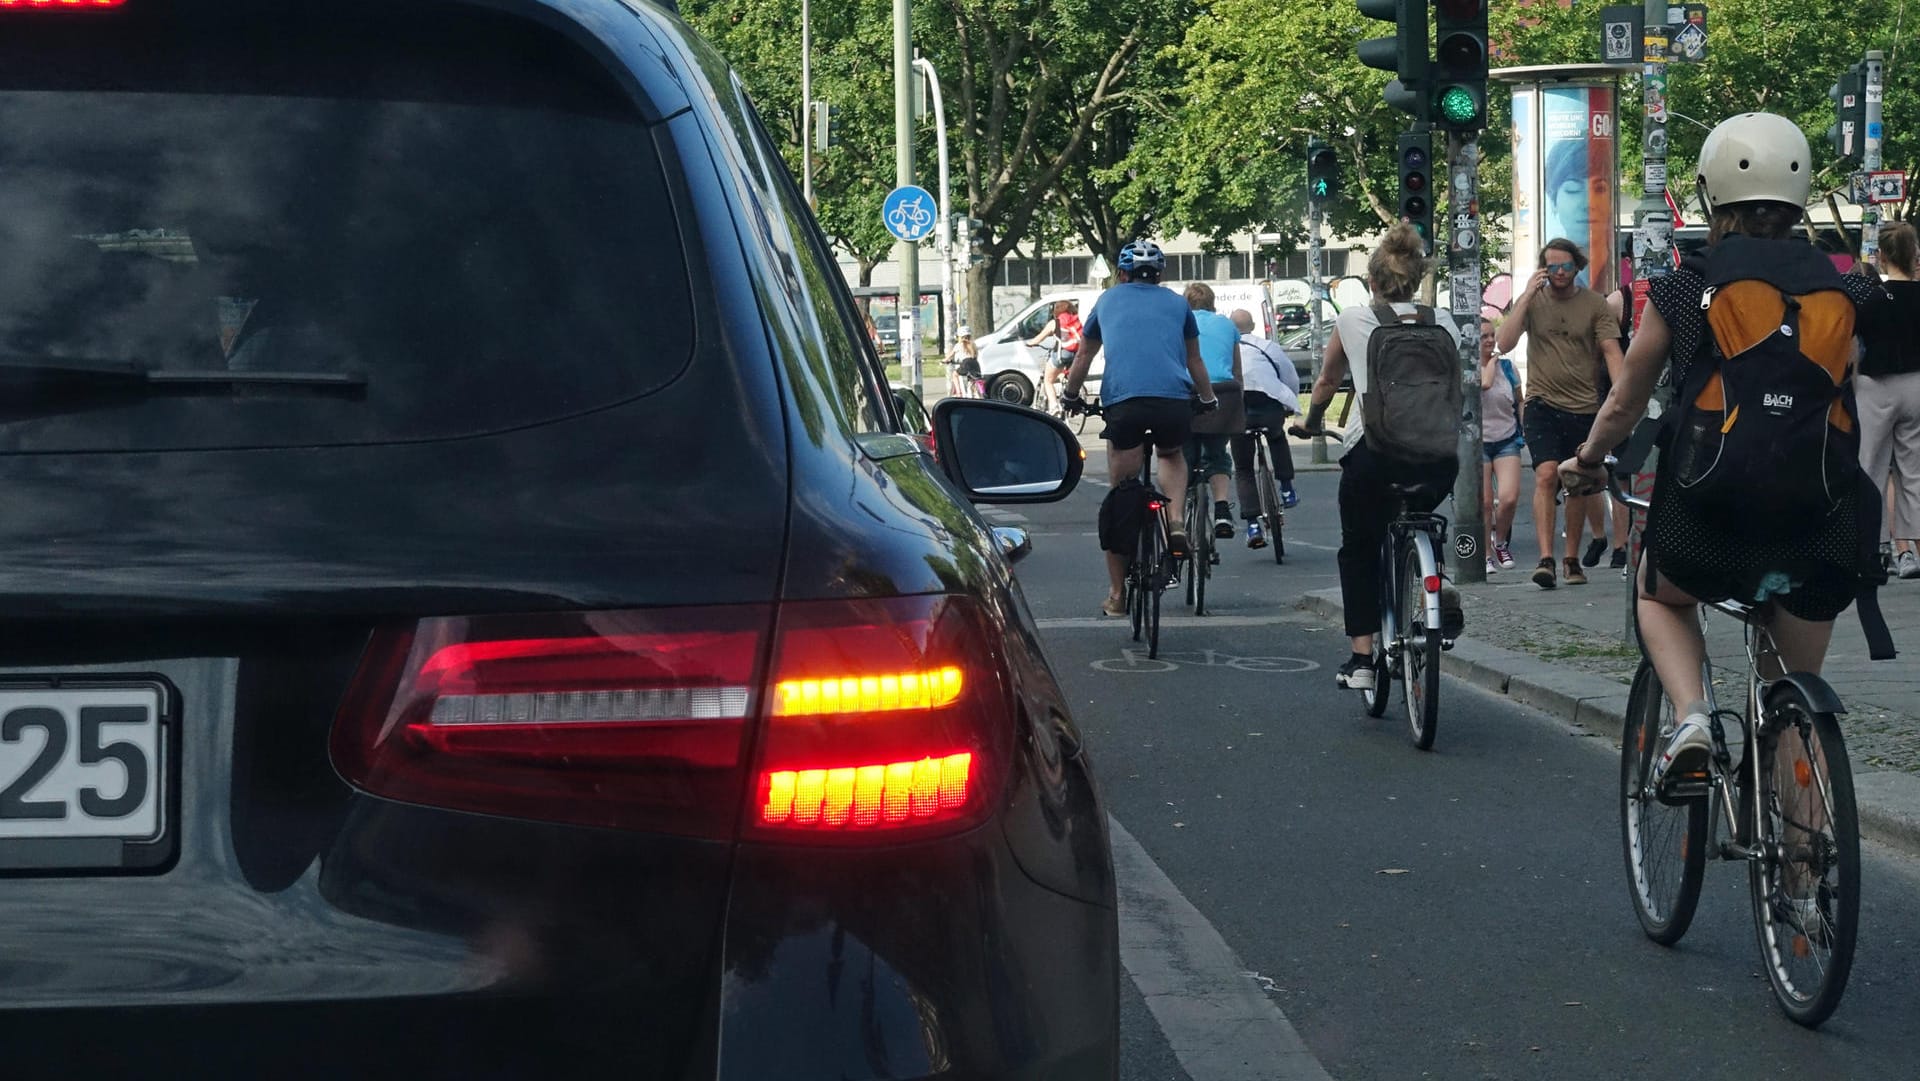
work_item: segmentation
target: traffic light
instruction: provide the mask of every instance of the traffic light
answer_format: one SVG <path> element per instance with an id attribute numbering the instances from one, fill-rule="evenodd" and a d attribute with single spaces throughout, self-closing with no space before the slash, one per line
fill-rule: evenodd
<path id="1" fill-rule="evenodd" d="M 1357 56 L 1365 66 L 1396 73 L 1397 78 L 1387 84 L 1384 97 L 1389 106 L 1412 114 L 1418 120 L 1428 120 L 1426 90 L 1429 69 L 1427 0 L 1357 0 L 1358 9 L 1363 16 L 1395 24 L 1395 36 L 1361 40 L 1356 47 Z"/>
<path id="2" fill-rule="evenodd" d="M 1836 121 L 1827 131 L 1828 140 L 1839 159 L 1860 159 L 1863 154 L 1866 134 L 1865 109 L 1866 68 L 1864 63 L 1856 63 L 1830 88 L 1829 97 L 1834 104 Z"/>
<path id="3" fill-rule="evenodd" d="M 1421 131 L 1401 133 L 1398 140 L 1399 187 L 1398 218 L 1410 222 L 1425 243 L 1428 254 L 1433 251 L 1432 232 L 1433 219 L 1432 186 L 1432 138 L 1430 133 Z"/>
<path id="4" fill-rule="evenodd" d="M 1487 125 L 1488 25 L 1487 0 L 1435 0 L 1435 50 L 1431 75 L 1432 99 L 1432 119 L 1447 129 L 1462 134 L 1477 133 Z"/>
<path id="5" fill-rule="evenodd" d="M 838 145 L 840 141 L 838 131 L 839 108 L 824 101 L 811 102 L 813 146 L 815 150 L 823 152 L 830 147 Z"/>
<path id="6" fill-rule="evenodd" d="M 1334 148 L 1316 138 L 1309 141 L 1307 149 L 1307 174 L 1309 202 L 1316 207 L 1322 206 L 1338 197 L 1340 184 L 1338 155 Z"/>

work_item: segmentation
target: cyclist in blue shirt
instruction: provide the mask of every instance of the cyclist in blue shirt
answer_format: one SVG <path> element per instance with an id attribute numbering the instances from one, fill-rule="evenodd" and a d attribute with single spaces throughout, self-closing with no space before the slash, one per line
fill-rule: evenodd
<path id="1" fill-rule="evenodd" d="M 1209 483 L 1214 504 L 1214 535 L 1219 538 L 1232 538 L 1234 531 L 1231 507 L 1228 498 L 1231 473 L 1230 439 L 1245 430 L 1240 333 L 1233 321 L 1215 310 L 1215 294 L 1207 284 L 1198 282 L 1187 285 L 1184 298 L 1193 310 L 1202 361 L 1223 408 L 1205 419 L 1196 419 L 1185 451 L 1188 462 Z"/>
<path id="2" fill-rule="evenodd" d="M 1117 258 L 1118 284 L 1106 290 L 1083 320 L 1082 345 L 1067 375 L 1062 402 L 1073 413 L 1086 409 L 1080 393 L 1092 363 L 1105 347 L 1108 354 L 1101 382 L 1111 489 L 1101 515 L 1103 525 L 1112 517 L 1115 495 L 1142 470 L 1146 443 L 1151 440 L 1157 457 L 1156 480 L 1170 507 L 1169 545 L 1175 555 L 1186 556 L 1190 547 L 1179 516 L 1184 503 L 1188 472 L 1184 451 L 1194 411 L 1192 398 L 1197 388 L 1201 409 L 1217 408 L 1218 402 L 1200 354 L 1196 322 L 1183 297 L 1158 285 L 1165 263 L 1164 252 L 1152 241 L 1136 240 L 1122 249 Z M 1124 616 L 1124 579 L 1134 540 L 1103 528 L 1102 533 L 1110 591 L 1102 609 L 1107 615 Z"/>

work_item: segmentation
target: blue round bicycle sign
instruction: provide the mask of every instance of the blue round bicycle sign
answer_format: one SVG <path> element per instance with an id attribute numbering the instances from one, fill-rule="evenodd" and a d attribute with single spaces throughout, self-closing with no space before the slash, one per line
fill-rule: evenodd
<path id="1" fill-rule="evenodd" d="M 931 235 L 938 213 L 938 207 L 932 195 L 924 189 L 912 184 L 894 188 L 884 200 L 882 210 L 883 221 L 888 231 L 901 240 L 916 241 L 925 239 Z"/>

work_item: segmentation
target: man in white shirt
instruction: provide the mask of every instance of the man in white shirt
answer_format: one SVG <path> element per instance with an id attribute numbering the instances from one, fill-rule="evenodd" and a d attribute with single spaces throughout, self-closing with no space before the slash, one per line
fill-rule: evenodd
<path id="1" fill-rule="evenodd" d="M 1283 508 L 1291 508 L 1299 502 L 1293 484 L 1295 471 L 1284 428 L 1286 417 L 1298 412 L 1299 375 L 1292 361 L 1278 345 L 1254 335 L 1251 313 L 1237 308 L 1230 316 L 1240 335 L 1245 406 L 1248 429 L 1263 428 Z M 1231 439 L 1233 465 L 1248 548 L 1259 549 L 1269 543 L 1260 517 L 1260 504 L 1253 471 L 1255 437 L 1242 432 Z"/>

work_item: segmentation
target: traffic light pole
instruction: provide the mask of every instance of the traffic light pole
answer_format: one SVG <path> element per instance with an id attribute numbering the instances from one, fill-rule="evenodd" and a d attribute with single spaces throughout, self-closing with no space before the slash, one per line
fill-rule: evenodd
<path id="1" fill-rule="evenodd" d="M 1632 292 L 1623 294 L 1622 318 L 1637 326 L 1647 303 L 1652 280 L 1671 274 L 1672 216 L 1667 200 L 1668 137 L 1667 122 L 1667 63 L 1664 49 L 1644 49 L 1642 77 L 1644 114 L 1642 134 L 1643 196 L 1636 209 Z M 1622 587 L 1625 592 L 1622 640 L 1630 644 L 1638 641 L 1634 576 L 1628 575 Z M 1667 24 L 1667 0 L 1645 0 L 1642 20 L 1649 36 Z M 1631 483 L 1635 492 L 1644 492 L 1650 485 L 1659 450 L 1654 448 Z M 1648 416 L 1657 417 L 1661 413 L 1660 392 L 1649 404 Z M 1617 504 L 1608 513 L 1640 515 Z M 1633 557 L 1638 555 L 1638 540 L 1629 539 Z"/>
<path id="2" fill-rule="evenodd" d="M 1310 201 L 1309 230 L 1309 252 L 1311 279 L 1310 313 L 1311 317 L 1310 346 L 1310 379 L 1317 381 L 1323 364 L 1322 334 L 1322 296 L 1324 291 L 1323 254 L 1321 237 L 1323 212 L 1317 202 Z M 1310 462 L 1324 465 L 1329 459 L 1326 436 L 1314 436 L 1311 443 Z"/>
<path id="3" fill-rule="evenodd" d="M 1486 528 L 1482 512 L 1482 427 L 1479 367 L 1479 318 L 1483 300 L 1480 260 L 1480 223 L 1477 193 L 1478 135 L 1448 134 L 1448 201 L 1444 230 L 1447 236 L 1451 313 L 1460 332 L 1459 345 L 1464 395 L 1462 420 L 1459 429 L 1460 466 L 1453 490 L 1453 541 L 1447 554 L 1452 580 L 1464 583 L 1484 583 L 1486 551 L 1483 542 Z"/>
<path id="4" fill-rule="evenodd" d="M 893 7 L 897 186 L 905 187 L 915 184 L 912 83 L 914 73 L 910 26 L 911 0 L 894 0 Z M 897 341 L 906 385 L 917 393 L 923 390 L 918 330 L 914 324 L 918 311 L 918 244 L 902 240 L 895 244 L 895 257 L 898 264 Z"/>
<path id="5" fill-rule="evenodd" d="M 1865 88 L 1865 127 L 1861 168 L 1869 174 L 1883 167 L 1883 124 L 1884 52 L 1872 49 L 1865 54 L 1866 77 Z M 1879 204 L 1870 199 L 1862 209 L 1861 242 L 1862 261 L 1872 264 L 1877 253 L 1880 217 Z"/>

